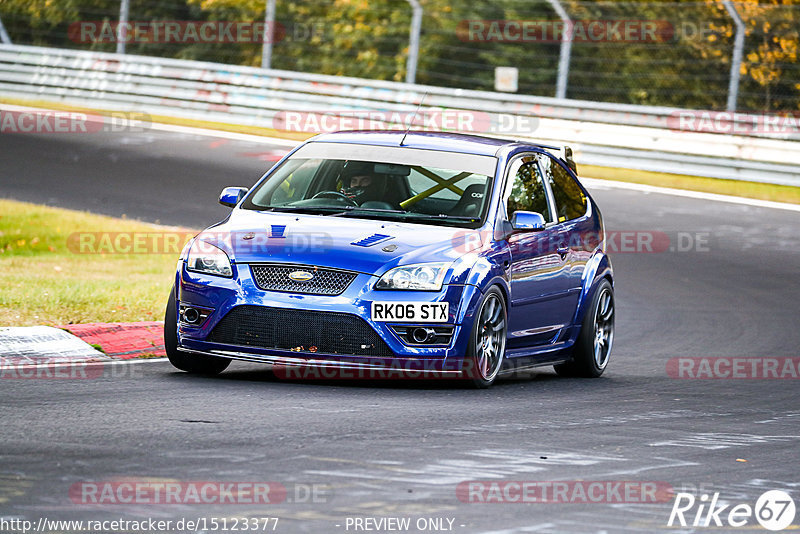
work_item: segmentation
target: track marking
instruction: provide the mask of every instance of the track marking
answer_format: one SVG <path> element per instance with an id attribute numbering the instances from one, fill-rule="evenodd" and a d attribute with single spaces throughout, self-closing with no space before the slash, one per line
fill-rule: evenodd
<path id="1" fill-rule="evenodd" d="M 305 141 L 291 140 L 274 137 L 263 136 L 225 131 L 158 123 L 154 122 L 150 124 L 150 129 L 169 132 L 200 135 L 224 139 L 254 142 L 257 143 L 281 146 L 289 148 L 294 148 Z"/>
<path id="2" fill-rule="evenodd" d="M 717 450 L 735 447 L 744 447 L 748 446 L 790 442 L 795 442 L 800 436 L 796 435 L 768 435 L 715 433 L 697 433 L 673 440 L 650 443 L 649 446 L 654 447 L 664 446 L 701 448 L 707 450 Z"/>
<path id="3" fill-rule="evenodd" d="M 780 202 L 762 200 L 719 194 L 699 192 L 640 184 L 607 180 L 579 177 L 579 180 L 588 187 L 625 189 L 649 193 L 654 193 L 671 195 L 697 199 L 731 203 L 751 206 L 800 212 L 800 205 Z"/>

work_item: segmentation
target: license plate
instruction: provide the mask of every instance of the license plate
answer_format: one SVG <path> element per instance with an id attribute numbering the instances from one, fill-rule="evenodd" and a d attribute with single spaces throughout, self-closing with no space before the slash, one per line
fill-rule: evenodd
<path id="1" fill-rule="evenodd" d="M 390 322 L 438 323 L 442 323 L 447 322 L 449 313 L 449 303 L 445 302 L 430 303 L 420 302 L 372 302 L 371 317 L 373 321 Z"/>

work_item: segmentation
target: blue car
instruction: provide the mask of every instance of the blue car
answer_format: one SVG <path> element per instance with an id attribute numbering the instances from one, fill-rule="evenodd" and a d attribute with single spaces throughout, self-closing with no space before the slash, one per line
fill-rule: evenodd
<path id="1" fill-rule="evenodd" d="M 234 360 L 269 363 L 276 369 L 334 369 L 343 377 L 376 376 L 389 370 L 406 376 L 464 378 L 478 387 L 489 387 L 499 376 L 528 368 L 553 365 L 560 376 L 600 377 L 608 365 L 614 334 L 613 272 L 605 247 L 603 221 L 597 205 L 577 179 L 571 149 L 452 133 L 363 131 L 319 135 L 297 147 L 272 168 L 251 188 L 227 187 L 219 201 L 233 209 L 226 219 L 198 234 L 182 251 L 165 317 L 165 340 L 168 357 L 176 368 L 195 374 L 220 374 Z"/>

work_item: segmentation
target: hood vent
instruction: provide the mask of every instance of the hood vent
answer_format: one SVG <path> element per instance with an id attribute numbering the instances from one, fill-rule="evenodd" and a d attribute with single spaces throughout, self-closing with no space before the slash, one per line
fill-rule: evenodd
<path id="1" fill-rule="evenodd" d="M 392 236 L 377 233 L 370 236 L 357 241 L 352 242 L 351 244 L 357 246 L 365 247 L 369 247 L 386 241 L 392 239 Z"/>
<path id="2" fill-rule="evenodd" d="M 284 225 L 271 225 L 270 238 L 284 238 L 285 234 L 286 226 Z"/>

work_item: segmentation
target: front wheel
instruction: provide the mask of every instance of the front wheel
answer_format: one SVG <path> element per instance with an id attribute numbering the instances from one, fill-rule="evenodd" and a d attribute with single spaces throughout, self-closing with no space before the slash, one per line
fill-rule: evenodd
<path id="1" fill-rule="evenodd" d="M 493 384 L 503 364 L 505 350 L 507 327 L 507 316 L 504 298 L 496 287 L 492 287 L 485 294 L 478 308 L 473 327 L 467 353 L 464 362 L 463 375 L 471 380 L 473 385 L 478 388 L 487 388 Z"/>
<path id="2" fill-rule="evenodd" d="M 177 329 L 177 311 L 175 290 L 173 286 L 170 294 L 166 309 L 164 324 L 164 331 L 165 351 L 171 364 L 178 369 L 192 374 L 213 375 L 219 374 L 231 364 L 229 359 L 183 353 L 178 350 Z"/>
<path id="3" fill-rule="evenodd" d="M 598 285 L 584 319 L 574 348 L 572 361 L 554 366 L 557 373 L 562 376 L 575 376 L 593 378 L 601 376 L 606 368 L 610 358 L 614 336 L 614 295 L 612 286 L 607 279 L 603 279 Z"/>

